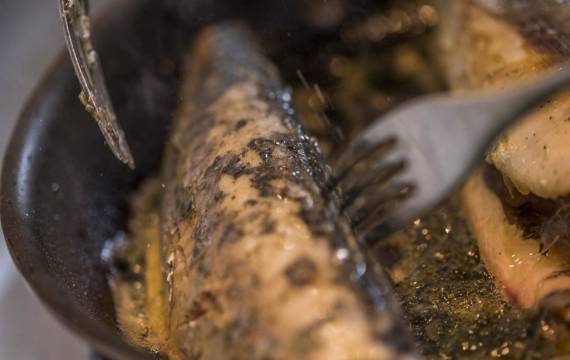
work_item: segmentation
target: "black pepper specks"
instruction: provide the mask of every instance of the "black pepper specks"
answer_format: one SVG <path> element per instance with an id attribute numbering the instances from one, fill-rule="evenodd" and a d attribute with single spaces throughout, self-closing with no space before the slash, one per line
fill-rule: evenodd
<path id="1" fill-rule="evenodd" d="M 236 179 L 251 172 L 251 169 L 244 165 L 240 161 L 240 156 L 236 155 L 229 155 L 230 157 L 222 171 L 223 174 L 232 176 L 235 180 Z"/>
<path id="2" fill-rule="evenodd" d="M 192 208 L 193 201 L 191 192 L 187 188 L 181 187 L 177 187 L 175 191 L 175 210 L 174 214 L 176 214 L 176 221 L 180 221 L 182 219 L 186 218 L 190 215 Z"/>
<path id="3" fill-rule="evenodd" d="M 238 121 L 235 126 L 235 131 L 238 131 L 247 125 L 248 121 L 247 119 L 242 119 Z"/>
<path id="4" fill-rule="evenodd" d="M 285 271 L 285 274 L 290 284 L 294 286 L 299 287 L 305 286 L 311 283 L 315 280 L 317 273 L 317 267 L 313 260 L 307 257 L 301 257 L 288 266 Z"/>
<path id="5" fill-rule="evenodd" d="M 266 234 L 270 234 L 274 232 L 276 228 L 276 224 L 275 223 L 268 215 L 263 221 L 261 227 L 261 234 L 266 235 Z"/>
<path id="6" fill-rule="evenodd" d="M 221 238 L 219 244 L 220 248 L 221 247 L 228 244 L 232 244 L 238 242 L 244 235 L 244 231 L 235 224 L 231 223 L 226 226 L 224 233 Z"/>
<path id="7" fill-rule="evenodd" d="M 210 291 L 204 291 L 193 301 L 191 306 L 187 314 L 186 319 L 188 322 L 197 320 L 208 313 L 208 311 L 218 311 L 218 312 L 222 310 L 221 305 L 218 300 L 215 294 Z"/>
<path id="8" fill-rule="evenodd" d="M 245 202 L 245 205 L 249 207 L 254 206 L 256 206 L 258 202 L 256 202 L 258 201 L 254 199 L 250 199 Z"/>

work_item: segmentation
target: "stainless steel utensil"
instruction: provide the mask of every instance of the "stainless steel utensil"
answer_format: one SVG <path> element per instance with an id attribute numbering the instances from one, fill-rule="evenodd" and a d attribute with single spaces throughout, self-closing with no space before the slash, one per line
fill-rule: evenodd
<path id="1" fill-rule="evenodd" d="M 82 88 L 80 98 L 86 109 L 98 123 L 108 145 L 115 156 L 134 170 L 135 163 L 124 134 L 117 120 L 107 89 L 98 56 L 91 42 L 91 30 L 90 19 L 88 15 L 88 0 L 59 0 L 59 11 L 64 27 L 66 44 L 77 76 Z"/>
<path id="2" fill-rule="evenodd" d="M 356 139 L 352 142 L 337 164 L 334 185 L 342 189 L 345 213 L 352 219 L 357 230 L 363 237 L 372 231 L 386 235 L 400 229 L 428 212 L 448 196 L 474 165 L 479 162 L 485 151 L 503 130 L 549 97 L 567 87 L 570 82 L 570 67 L 564 67 L 539 79 L 515 88 L 459 96 L 446 94 L 429 96 L 412 101 L 390 112 L 373 123 Z"/>

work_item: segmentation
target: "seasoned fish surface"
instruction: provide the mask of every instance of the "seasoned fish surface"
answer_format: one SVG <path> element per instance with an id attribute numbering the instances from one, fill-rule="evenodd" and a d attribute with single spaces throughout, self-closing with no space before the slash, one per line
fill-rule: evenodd
<path id="1" fill-rule="evenodd" d="M 302 359 L 384 359 L 411 358 L 410 341 L 400 321 L 398 308 L 390 297 L 386 280 L 362 254 L 347 223 L 335 211 L 334 202 L 327 201 L 323 191 L 327 178 L 327 171 L 317 147 L 299 126 L 289 105 L 290 94 L 283 91 L 276 69 L 263 57 L 252 43 L 248 33 L 235 24 L 224 24 L 209 29 L 199 36 L 193 51 L 186 84 L 181 94 L 182 104 L 169 147 L 163 176 L 165 191 L 162 207 L 162 251 L 168 291 L 169 311 L 168 318 L 173 339 L 186 358 L 193 359 Z"/>
<path id="2" fill-rule="evenodd" d="M 491 2 L 502 5 L 491 8 L 496 12 L 489 11 L 490 6 L 480 7 L 469 1 L 454 1 L 456 21 L 446 32 L 447 74 L 453 89 L 457 91 L 495 87 L 508 87 L 552 69 L 569 58 L 570 24 L 562 18 L 570 19 L 570 5 L 552 1 L 533 1 L 511 0 L 502 2 Z M 570 95 L 566 94 L 553 99 L 531 114 L 502 137 L 488 156 L 488 161 L 500 170 L 523 195 L 531 193 L 544 198 L 555 199 L 559 197 L 570 195 L 570 168 L 566 157 L 570 150 Z"/>
<path id="3" fill-rule="evenodd" d="M 564 200 L 570 193 L 570 120 L 570 95 L 563 94 L 544 104 L 507 132 L 488 153 L 487 160 L 492 167 L 478 172 L 468 182 L 462 193 L 469 221 L 476 236 L 482 257 L 506 296 L 515 303 L 527 308 L 536 308 L 544 304 L 553 305 L 551 299 L 556 296 L 556 307 L 566 308 L 570 302 L 569 256 L 567 242 L 570 218 Z M 565 40 L 570 28 L 561 19 L 569 14 L 570 4 L 553 1 L 536 1 L 511 0 L 502 2 L 479 1 L 454 1 L 453 12 L 457 19 L 447 30 L 443 43 L 447 51 L 447 74 L 453 90 L 458 91 L 496 87 L 508 87 L 552 69 L 568 57 Z M 492 168 L 498 170 L 499 181 L 491 181 Z M 460 45 L 455 49 L 449 45 L 454 42 Z"/>

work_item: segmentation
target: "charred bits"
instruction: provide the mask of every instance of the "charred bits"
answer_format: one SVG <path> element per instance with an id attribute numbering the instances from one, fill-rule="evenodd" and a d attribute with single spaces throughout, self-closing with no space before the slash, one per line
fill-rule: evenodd
<path id="1" fill-rule="evenodd" d="M 227 244 L 231 244 L 236 243 L 245 235 L 244 231 L 234 223 L 230 223 L 226 228 L 223 235 L 220 240 L 219 244 L 220 248 Z"/>
<path id="2" fill-rule="evenodd" d="M 295 261 L 285 269 L 285 274 L 288 280 L 291 285 L 296 287 L 300 287 L 308 285 L 313 282 L 316 278 L 317 274 L 317 267 L 313 260 L 307 257 L 301 257 Z"/>
<path id="3" fill-rule="evenodd" d="M 239 131 L 241 129 L 246 126 L 249 120 L 245 119 L 242 119 L 238 121 L 235 126 L 235 131 Z"/>

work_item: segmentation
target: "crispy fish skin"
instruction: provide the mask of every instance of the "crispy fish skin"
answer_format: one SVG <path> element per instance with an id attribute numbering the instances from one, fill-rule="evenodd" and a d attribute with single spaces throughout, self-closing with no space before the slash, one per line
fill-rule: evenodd
<path id="1" fill-rule="evenodd" d="M 169 301 L 169 320 L 172 337 L 183 354 L 190 359 L 393 359 L 414 358 L 406 331 L 400 321 L 398 308 L 390 296 L 386 279 L 361 252 L 347 223 L 324 198 L 322 192 L 327 179 L 327 170 L 315 144 L 300 128 L 288 103 L 290 95 L 283 91 L 276 69 L 259 53 L 246 30 L 232 22 L 207 29 L 197 38 L 182 95 L 182 103 L 167 154 L 163 178 L 165 191 L 162 209 L 161 238 Z"/>
<path id="2" fill-rule="evenodd" d="M 568 58 L 567 48 L 557 43 L 556 39 L 565 39 L 569 28 L 548 34 L 548 27 L 562 26 L 555 18 L 569 13 L 570 7 L 553 1 L 535 2 L 523 0 L 500 1 L 455 1 L 453 10 L 457 20 L 446 30 L 447 38 L 443 43 L 447 57 L 447 73 L 452 89 L 456 91 L 514 86 L 521 81 L 534 77 Z M 555 296 L 558 300 L 556 306 L 564 307 L 570 304 L 568 293 L 570 288 L 569 255 L 567 246 L 561 241 L 551 248 L 547 256 L 541 253 L 541 244 L 546 245 L 542 234 L 526 234 L 513 219 L 504 199 L 493 190 L 485 177 L 485 171 L 477 171 L 468 181 L 461 193 L 470 225 L 477 238 L 481 255 L 487 267 L 497 280 L 501 289 L 511 301 L 525 308 L 539 308 Z M 570 167 L 568 161 L 570 150 L 570 95 L 564 94 L 546 103 L 507 132 L 488 153 L 486 161 L 499 171 L 504 179 L 505 187 L 524 196 L 530 194 L 546 201 L 568 196 L 570 192 Z M 561 238 L 565 238 L 569 228 L 557 227 L 556 231 L 562 230 Z M 556 16 L 547 10 L 557 6 L 561 12 Z M 558 240 L 555 235 L 551 245 Z M 455 49 L 450 45 L 454 43 L 458 45 Z"/>

